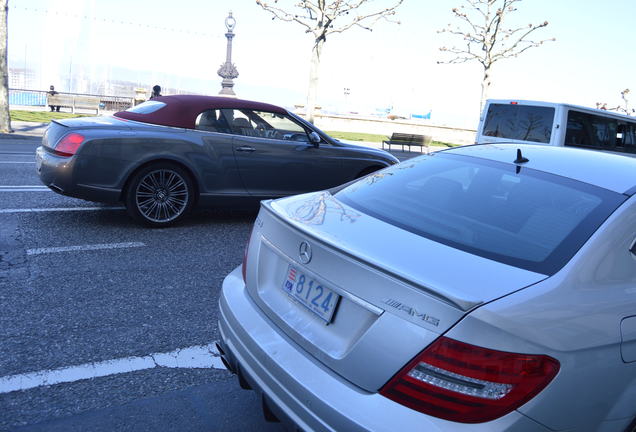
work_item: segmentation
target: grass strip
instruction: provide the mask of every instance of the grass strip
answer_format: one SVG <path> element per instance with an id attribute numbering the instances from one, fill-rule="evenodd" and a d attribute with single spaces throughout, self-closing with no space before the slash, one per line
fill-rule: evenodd
<path id="1" fill-rule="evenodd" d="M 39 111 L 10 110 L 10 116 L 12 121 L 23 121 L 32 122 L 47 123 L 52 120 L 92 116 L 91 114 L 75 114 L 63 112 Z"/>
<path id="2" fill-rule="evenodd" d="M 329 135 L 334 138 L 339 139 L 350 141 L 359 141 L 379 143 L 390 138 L 386 135 L 354 132 L 334 131 L 324 131 Z M 460 145 L 458 144 L 435 141 L 432 141 L 430 146 L 445 147 L 455 147 Z"/>

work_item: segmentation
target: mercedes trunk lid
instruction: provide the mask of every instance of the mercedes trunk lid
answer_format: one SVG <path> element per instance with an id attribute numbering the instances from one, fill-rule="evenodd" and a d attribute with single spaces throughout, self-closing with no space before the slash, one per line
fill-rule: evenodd
<path id="1" fill-rule="evenodd" d="M 362 213 L 340 202 L 326 191 L 264 202 L 252 232 L 246 263 L 247 286 L 251 296 L 272 322 L 309 354 L 348 380 L 368 391 L 376 391 L 412 358 L 475 307 L 540 281 L 547 276 L 480 257 L 427 239 Z"/>

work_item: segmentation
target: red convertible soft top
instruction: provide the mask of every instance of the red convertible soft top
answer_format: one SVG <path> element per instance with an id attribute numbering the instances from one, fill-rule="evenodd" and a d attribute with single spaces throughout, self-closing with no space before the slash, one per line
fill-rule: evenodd
<path id="1" fill-rule="evenodd" d="M 194 129 L 197 116 L 202 112 L 208 109 L 248 109 L 273 112 L 283 114 L 288 111 L 278 106 L 257 102 L 233 98 L 216 96 L 188 95 L 171 95 L 169 96 L 162 96 L 153 98 L 152 101 L 162 102 L 167 105 L 155 111 L 148 113 L 143 113 L 127 111 L 118 112 L 114 114 L 115 117 L 147 123 L 161 125 L 183 128 Z"/>

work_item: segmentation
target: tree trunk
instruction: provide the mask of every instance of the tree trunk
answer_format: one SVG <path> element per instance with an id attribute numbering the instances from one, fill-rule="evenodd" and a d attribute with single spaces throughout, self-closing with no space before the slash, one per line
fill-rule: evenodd
<path id="1" fill-rule="evenodd" d="M 8 73 L 8 52 L 7 48 L 8 44 L 8 0 L 0 0 L 0 132 L 5 133 L 12 132 L 9 111 Z"/>
<path id="2" fill-rule="evenodd" d="M 480 108 L 479 112 L 480 116 L 484 108 L 489 95 L 490 86 L 491 84 L 490 67 L 484 67 L 484 71 L 481 86 Z"/>
<path id="3" fill-rule="evenodd" d="M 322 48 L 324 43 L 324 39 L 317 40 L 312 49 L 312 53 L 310 67 L 310 71 L 308 91 L 306 112 L 307 120 L 312 123 L 314 123 L 314 113 L 318 88 L 320 59 Z"/>

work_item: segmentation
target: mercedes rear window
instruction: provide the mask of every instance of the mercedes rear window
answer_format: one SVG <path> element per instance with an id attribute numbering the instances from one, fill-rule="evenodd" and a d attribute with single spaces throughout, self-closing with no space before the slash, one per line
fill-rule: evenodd
<path id="1" fill-rule="evenodd" d="M 492 137 L 496 137 L 508 139 L 544 143 L 549 143 L 555 114 L 555 109 L 551 107 L 511 104 L 490 104 L 485 121 L 482 135 Z"/>
<path id="2" fill-rule="evenodd" d="M 449 246 L 486 258 L 547 275 L 555 274 L 574 255 L 600 225 L 625 199 L 624 195 L 585 183 L 523 167 L 472 157 L 447 153 L 440 153 L 399 164 L 367 177 L 335 193 L 338 200 L 362 212 L 419 235 Z M 409 249 L 407 244 L 403 253 L 424 253 Z"/>

